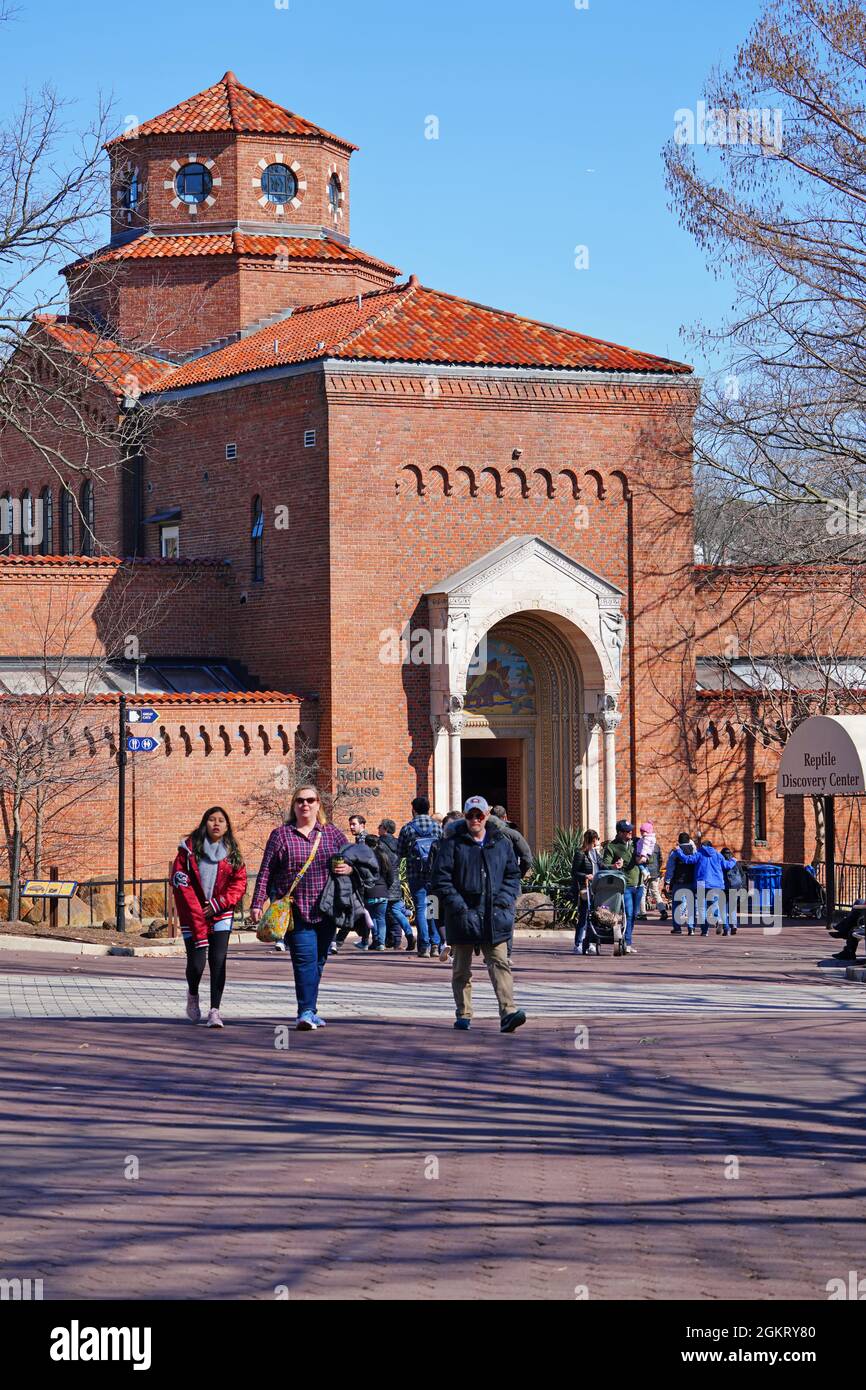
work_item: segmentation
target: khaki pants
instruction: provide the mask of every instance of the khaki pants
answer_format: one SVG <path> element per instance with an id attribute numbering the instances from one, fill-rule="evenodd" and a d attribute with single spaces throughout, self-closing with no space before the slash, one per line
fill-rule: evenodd
<path id="1" fill-rule="evenodd" d="M 481 951 L 499 1005 L 500 1019 L 515 1011 L 512 969 L 507 950 L 507 941 L 496 944 L 481 943 Z M 460 944 L 453 946 L 453 962 L 452 985 L 458 1018 L 472 1018 L 471 1000 L 472 996 L 471 976 L 474 946 Z"/>

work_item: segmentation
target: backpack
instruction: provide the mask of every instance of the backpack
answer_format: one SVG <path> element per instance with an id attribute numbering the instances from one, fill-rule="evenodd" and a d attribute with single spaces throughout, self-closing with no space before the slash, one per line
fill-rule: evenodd
<path id="1" fill-rule="evenodd" d="M 741 869 L 737 862 L 734 867 L 730 869 L 725 868 L 723 871 L 726 889 L 733 890 L 741 889 L 744 887 Z"/>
<path id="2" fill-rule="evenodd" d="M 439 838 L 434 832 L 426 832 L 422 834 L 413 831 L 412 842 L 408 858 L 408 865 L 413 878 L 417 882 L 427 882 L 432 868 L 431 853 L 433 846 Z"/>

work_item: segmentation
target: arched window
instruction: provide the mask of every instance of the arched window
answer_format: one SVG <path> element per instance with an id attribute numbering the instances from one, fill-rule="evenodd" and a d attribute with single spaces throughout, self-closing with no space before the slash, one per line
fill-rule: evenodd
<path id="1" fill-rule="evenodd" d="M 80 496 L 81 518 L 81 554 L 87 556 L 93 556 L 95 545 L 94 522 L 94 500 L 93 485 L 91 481 L 87 479 L 82 486 Z"/>
<path id="2" fill-rule="evenodd" d="M 47 486 L 42 489 L 41 496 L 41 523 L 42 531 L 40 548 L 43 555 L 49 555 L 54 553 L 53 493 L 51 488 Z"/>
<path id="3" fill-rule="evenodd" d="M 253 498 L 252 509 L 251 543 L 252 551 L 252 582 L 262 582 L 264 578 L 263 535 L 264 518 L 262 497 L 258 495 Z"/>
<path id="4" fill-rule="evenodd" d="M 9 555 L 12 551 L 12 508 L 10 492 L 5 492 L 0 499 L 0 555 Z"/>
<path id="5" fill-rule="evenodd" d="M 32 497 L 29 489 L 25 489 L 21 496 L 21 523 L 19 537 L 19 553 L 24 554 L 31 554 L 33 550 L 32 536 L 33 532 L 33 518 Z"/>
<path id="6" fill-rule="evenodd" d="M 64 487 L 60 498 L 60 550 L 63 555 L 74 555 L 74 501 L 71 491 L 68 487 Z"/>

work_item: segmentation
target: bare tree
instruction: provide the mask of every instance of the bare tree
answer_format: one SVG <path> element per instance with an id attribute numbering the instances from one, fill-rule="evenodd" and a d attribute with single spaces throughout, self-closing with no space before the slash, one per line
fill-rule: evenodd
<path id="1" fill-rule="evenodd" d="M 52 855 L 74 861 L 104 830 L 94 812 L 117 778 L 117 700 L 102 694 L 111 663 L 144 653 L 148 635 L 162 620 L 190 580 L 190 571 L 180 569 L 174 583 L 153 591 L 140 585 L 141 571 L 134 565 L 121 566 L 103 603 L 98 634 L 94 631 L 90 599 L 68 582 L 52 584 L 43 605 L 34 608 L 30 628 L 36 648 L 28 653 L 27 671 L 20 676 L 27 691 L 0 696 L 0 805 L 7 843 L 10 884 L 9 919 L 14 919 L 20 912 L 19 884 L 28 831 L 34 835 L 29 867 L 39 877 L 48 847 Z"/>
<path id="2" fill-rule="evenodd" d="M 713 71 L 705 94 L 709 112 L 704 145 L 690 141 L 686 121 L 665 151 L 668 185 L 676 212 L 718 272 L 732 273 L 738 292 L 733 317 L 719 328 L 697 327 L 696 338 L 724 367 L 708 384 L 696 423 L 697 459 L 735 487 L 743 503 L 806 504 L 836 514 L 840 500 L 858 492 L 866 479 L 866 227 L 866 14 L 859 0 L 771 0 L 728 71 Z M 812 558 L 845 553 L 845 543 L 832 528 L 817 526 L 808 531 Z M 862 541 L 849 534 L 851 559 L 862 558 Z"/>
<path id="3" fill-rule="evenodd" d="M 736 735 L 782 750 L 804 719 L 817 715 L 866 713 L 866 656 L 861 639 L 863 599 L 860 570 L 845 567 L 839 576 L 825 570 L 821 583 L 797 586 L 796 571 L 790 571 L 790 583 L 797 593 L 781 592 L 776 603 L 767 591 L 767 573 L 753 569 L 744 588 L 740 571 L 735 599 L 724 594 L 725 571 L 719 571 L 720 607 L 726 615 L 713 630 L 698 635 L 705 689 L 720 692 L 715 718 L 709 721 L 718 737 L 718 725 L 729 725 Z M 823 797 L 812 797 L 815 832 L 813 863 L 824 858 Z"/>
<path id="4" fill-rule="evenodd" d="M 335 776 L 322 768 L 319 751 L 299 737 L 293 751 L 273 768 L 272 775 L 260 788 L 247 797 L 243 804 L 251 813 L 251 820 L 263 819 L 272 823 L 285 823 L 292 808 L 291 800 L 293 789 L 307 782 L 318 787 L 322 796 L 324 810 L 329 819 L 370 810 L 371 800 L 360 795 L 353 780 L 346 776 Z M 355 752 L 351 765 L 340 768 L 344 774 L 363 766 L 363 759 Z"/>
<path id="5" fill-rule="evenodd" d="M 160 348 L 173 332 L 157 282 L 142 305 L 136 342 L 124 345 L 106 317 L 83 307 L 69 320 L 66 287 L 59 273 L 73 267 L 76 304 L 87 306 L 90 287 L 99 288 L 98 302 L 111 302 L 111 276 L 121 276 L 122 268 L 96 252 L 111 196 L 104 146 L 114 132 L 109 104 L 101 100 L 91 122 L 79 132 L 70 126 L 70 106 L 48 85 L 24 92 L 17 110 L 0 126 L 0 470 L 9 472 L 24 443 L 28 453 L 46 465 L 64 485 L 74 473 L 97 479 L 118 468 L 170 406 L 142 400 L 151 385 L 171 368 Z M 0 28 L 12 18 L 10 6 L 0 3 Z M 118 399 L 123 403 L 122 420 L 118 421 Z"/>

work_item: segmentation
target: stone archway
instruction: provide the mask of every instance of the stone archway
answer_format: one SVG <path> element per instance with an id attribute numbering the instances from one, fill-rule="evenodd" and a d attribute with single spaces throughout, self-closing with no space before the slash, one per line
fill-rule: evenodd
<path id="1" fill-rule="evenodd" d="M 433 796 L 438 810 L 463 804 L 461 741 L 475 732 L 465 701 L 477 647 L 494 635 L 522 652 L 531 666 L 538 686 L 539 704 L 533 747 L 532 785 L 526 798 L 528 832 L 537 849 L 549 842 L 556 824 L 593 824 L 611 839 L 616 816 L 615 734 L 621 717 L 617 708 L 625 624 L 621 611 L 622 592 L 539 537 L 515 537 L 427 592 L 432 630 L 444 640 L 435 642 L 431 687 L 431 716 L 434 732 Z M 599 731 L 604 730 L 604 826 L 600 824 L 601 803 Z M 526 736 L 527 731 L 500 725 L 502 737 Z"/>

